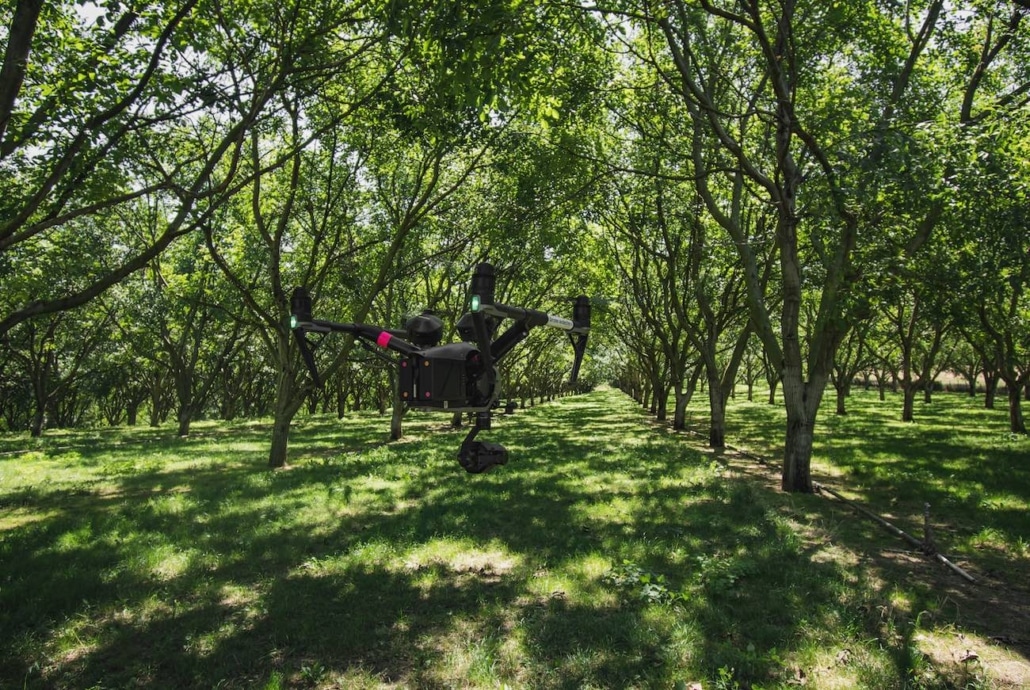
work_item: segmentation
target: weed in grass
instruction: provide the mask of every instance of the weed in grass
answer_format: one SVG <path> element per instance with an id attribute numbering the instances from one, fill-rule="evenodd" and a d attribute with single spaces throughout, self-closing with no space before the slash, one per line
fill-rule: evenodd
<path id="1" fill-rule="evenodd" d="M 679 600 L 686 600 L 689 595 L 684 592 L 675 592 L 667 586 L 665 576 L 648 571 L 627 559 L 603 575 L 602 581 L 619 591 L 623 595 L 652 604 L 659 603 L 671 604 Z"/>

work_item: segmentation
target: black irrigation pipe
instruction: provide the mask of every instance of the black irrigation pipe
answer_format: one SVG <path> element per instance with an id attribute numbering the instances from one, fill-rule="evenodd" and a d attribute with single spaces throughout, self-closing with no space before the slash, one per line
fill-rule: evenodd
<path id="1" fill-rule="evenodd" d="M 818 493 L 825 492 L 848 505 L 860 513 L 876 521 L 892 533 L 903 538 L 926 555 L 934 558 L 971 583 L 976 584 L 977 580 L 965 570 L 954 564 L 943 555 L 937 552 L 930 537 L 929 529 L 927 529 L 927 539 L 919 540 L 893 525 L 871 511 L 848 499 L 832 489 L 814 481 L 813 486 Z M 929 524 L 928 518 L 929 507 L 926 503 L 924 512 L 927 528 Z"/>

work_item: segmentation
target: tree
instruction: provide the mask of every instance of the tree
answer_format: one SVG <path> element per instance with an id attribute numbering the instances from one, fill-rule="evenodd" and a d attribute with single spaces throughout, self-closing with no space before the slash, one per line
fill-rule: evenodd
<path id="1" fill-rule="evenodd" d="M 246 132 L 264 119 L 267 105 L 301 66 L 294 56 L 261 50 L 260 33 L 240 32 L 244 5 L 233 6 L 231 21 L 217 0 L 186 0 L 137 11 L 116 6 L 91 20 L 72 1 L 39 5 L 32 1 L 20 2 L 12 17 L 0 97 L 0 280 L 19 289 L 6 290 L 0 303 L 0 336 L 31 317 L 79 307 L 146 265 L 177 238 L 198 230 L 228 195 L 238 168 L 234 163 Z M 105 251 L 68 263 L 65 282 L 42 289 L 22 289 L 20 272 L 39 261 L 59 260 L 71 247 L 73 234 L 88 230 Z M 131 213 L 137 199 L 158 196 L 167 212 L 161 231 L 148 238 L 113 238 L 121 213 Z M 258 5 L 251 8 L 256 14 L 270 8 Z M 289 53 L 294 44 L 278 43 Z"/>
<path id="2" fill-rule="evenodd" d="M 969 397 L 976 397 L 980 376 L 984 368 L 984 362 L 983 357 L 976 348 L 974 348 L 964 336 L 960 336 L 951 352 L 948 362 L 950 370 L 960 375 L 965 380 Z M 960 325 L 957 330 L 962 330 Z"/>
<path id="3" fill-rule="evenodd" d="M 689 276 L 676 274 L 667 264 L 675 248 L 656 249 L 655 225 L 652 221 L 653 201 L 646 192 L 647 182 L 638 195 L 632 196 L 628 189 L 618 194 L 620 207 L 606 221 L 614 235 L 608 243 L 621 282 L 620 292 L 627 293 L 627 313 L 638 325 L 624 332 L 624 342 L 638 358 L 646 362 L 655 360 L 639 347 L 659 349 L 661 365 L 656 361 L 649 368 L 657 419 L 663 422 L 667 417 L 667 401 L 670 390 L 675 393 L 674 428 L 682 429 L 685 396 L 683 386 L 692 363 L 682 322 L 674 317 L 670 294 L 678 292 Z M 634 329 L 642 329 L 648 336 L 641 338 Z"/>
<path id="4" fill-rule="evenodd" d="M 941 52 L 944 0 L 895 6 L 866 3 L 831 4 L 791 0 L 771 6 L 754 0 L 723 2 L 704 0 L 697 5 L 681 2 L 638 4 L 629 14 L 652 39 L 649 50 L 637 54 L 687 106 L 695 135 L 694 168 L 699 172 L 697 186 L 711 216 L 729 233 L 745 267 L 752 323 L 769 356 L 781 371 L 787 418 L 782 484 L 788 491 L 811 491 L 810 464 L 816 417 L 835 354 L 861 304 L 858 293 L 866 255 L 856 250 L 875 242 L 881 208 L 867 203 L 895 185 L 935 192 L 913 195 L 918 201 L 907 210 L 913 221 L 893 243 L 908 256 L 916 254 L 936 227 L 944 211 L 943 185 L 948 166 L 925 157 L 918 160 L 931 164 L 918 172 L 898 166 L 896 142 L 909 123 L 936 119 L 941 109 L 930 95 Z M 972 41 L 981 40 L 982 59 L 973 71 L 960 70 L 962 98 L 953 102 L 952 122 L 968 121 L 989 110 L 990 100 L 979 98 L 988 74 L 1016 44 L 1010 38 L 1021 29 L 1022 9 L 1012 13 L 1003 33 L 981 32 L 1007 10 L 993 6 L 982 20 L 947 23 L 947 29 Z M 726 189 L 741 185 L 775 212 L 774 238 L 779 262 L 779 310 L 775 320 L 760 283 L 755 237 L 742 225 L 733 199 L 714 185 L 719 178 Z M 799 329 L 802 302 L 808 295 L 815 305 L 810 341 L 804 342 Z M 992 104 L 1010 108 L 1017 100 L 1002 92 Z M 705 145 L 717 141 L 721 150 L 712 153 Z"/>
<path id="5" fill-rule="evenodd" d="M 106 336 L 111 324 L 104 314 L 93 313 L 89 321 L 81 320 L 72 328 L 70 318 L 64 314 L 57 314 L 25 324 L 10 337 L 4 338 L 4 344 L 12 361 L 18 368 L 32 395 L 33 409 L 30 430 L 32 437 L 40 437 L 47 426 L 68 427 L 77 426 L 90 403 L 81 396 L 78 387 L 90 368 L 90 358 Z"/>
<path id="6" fill-rule="evenodd" d="M 831 374 L 831 380 L 836 392 L 836 415 L 847 415 L 846 400 L 850 393 L 852 383 L 857 375 L 868 366 L 868 356 L 866 345 L 867 329 L 864 324 L 859 324 L 851 329 L 835 355 L 833 370 Z"/>
<path id="7" fill-rule="evenodd" d="M 772 360 L 780 365 L 787 413 L 787 425 L 782 484 L 785 491 L 811 491 L 810 462 L 815 418 L 837 345 L 846 331 L 841 294 L 852 279 L 850 263 L 857 220 L 847 205 L 812 126 L 802 121 L 798 90 L 806 73 L 807 55 L 800 54 L 800 42 L 795 34 L 795 2 L 783 3 L 775 13 L 767 12 L 756 3 L 740 3 L 739 12 L 704 3 L 699 11 L 687 7 L 685 3 L 673 3 L 670 13 L 655 14 L 655 24 L 670 53 L 672 62 L 653 61 L 664 81 L 685 103 L 694 126 L 693 165 L 698 174 L 698 191 L 712 217 L 730 234 L 744 268 L 751 313 L 750 321 Z M 827 280 L 818 309 L 814 335 L 806 363 L 798 328 L 804 286 L 797 205 L 803 174 L 798 161 L 805 156 L 821 162 L 827 191 L 834 199 L 838 225 L 837 246 L 822 255 Z M 720 198 L 706 175 L 725 164 L 711 158 L 704 143 L 710 135 L 720 143 L 728 160 L 730 189 L 752 183 L 776 211 L 775 237 L 782 292 L 779 339 L 775 334 L 762 287 L 754 243 L 740 216 L 739 194 Z M 707 78 L 731 67 L 721 63 L 729 48 L 739 62 L 732 68 L 743 84 L 731 84 Z M 744 141 L 752 129 L 765 126 L 770 134 L 764 141 Z"/>
<path id="8" fill-rule="evenodd" d="M 242 335 L 245 325 L 232 309 L 233 303 L 224 286 L 216 285 L 219 275 L 213 262 L 205 256 L 201 237 L 184 238 L 153 260 L 150 267 L 139 275 L 139 279 L 126 281 L 103 300 L 109 307 L 109 312 L 139 362 L 146 362 L 169 377 L 174 389 L 179 437 L 188 436 L 191 422 L 202 413 L 220 380 L 219 373 L 225 371 L 245 343 Z"/>
<path id="9" fill-rule="evenodd" d="M 940 370 L 938 365 L 947 336 L 953 325 L 946 303 L 948 293 L 943 278 L 949 274 L 948 263 L 943 256 L 933 256 L 923 252 L 922 261 L 910 261 L 904 266 L 896 266 L 888 280 L 889 285 L 881 303 L 882 316 L 889 326 L 891 339 L 898 345 L 898 379 L 903 395 L 902 421 L 909 422 L 914 420 L 914 398 L 919 390 L 932 389 L 933 382 Z"/>
<path id="10" fill-rule="evenodd" d="M 952 226 L 953 246 L 959 247 L 954 278 L 961 288 L 951 292 L 953 309 L 965 339 L 975 348 L 983 361 L 989 396 L 992 388 L 989 371 L 1004 381 L 1007 390 L 1010 428 L 1013 433 L 1027 433 L 1021 403 L 1022 391 L 1030 382 L 1030 241 L 1026 231 L 1030 206 L 1030 170 L 1027 166 L 1027 141 L 1025 136 L 1013 136 L 1006 130 L 991 127 L 975 138 L 971 159 L 977 162 L 968 172 L 957 214 L 961 220 Z"/>

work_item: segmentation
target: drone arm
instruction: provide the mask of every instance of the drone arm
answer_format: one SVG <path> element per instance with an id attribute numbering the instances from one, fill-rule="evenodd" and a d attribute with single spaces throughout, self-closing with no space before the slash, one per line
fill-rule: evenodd
<path id="1" fill-rule="evenodd" d="M 312 343 L 305 337 L 308 332 L 320 333 L 337 332 L 351 334 L 356 338 L 373 343 L 382 348 L 391 350 L 407 356 L 417 352 L 418 348 L 403 340 L 387 329 L 359 323 L 340 323 L 314 319 L 309 321 L 292 322 L 292 330 L 296 339 L 304 361 L 316 386 L 322 384 L 314 358 Z"/>
<path id="2" fill-rule="evenodd" d="M 494 360 L 497 361 L 501 359 L 511 351 L 516 345 L 527 337 L 530 329 L 525 323 L 517 322 L 509 328 L 491 344 L 490 349 Z"/>
<path id="3" fill-rule="evenodd" d="M 500 319 L 509 318 L 515 320 L 515 324 L 502 334 L 490 347 L 492 358 L 496 361 L 502 358 L 527 336 L 530 329 L 542 326 L 558 328 L 569 333 L 574 348 L 574 361 L 569 383 L 576 383 L 585 352 L 590 326 L 590 304 L 587 296 L 579 296 L 575 302 L 572 320 L 552 315 L 536 310 L 491 303 L 480 303 L 477 310 L 478 314 L 486 314 Z"/>
<path id="4" fill-rule="evenodd" d="M 338 332 L 350 334 L 359 339 L 373 343 L 382 348 L 391 350 L 404 355 L 411 355 L 418 351 L 418 348 L 397 336 L 395 331 L 376 326 L 359 323 L 343 323 L 320 320 L 298 323 L 294 330 L 301 330 L 313 332 Z"/>
<path id="5" fill-rule="evenodd" d="M 484 304 L 480 305 L 479 309 L 482 313 L 502 319 L 509 318 L 523 324 L 528 328 L 543 326 L 549 326 L 561 328 L 568 330 L 574 328 L 573 322 L 563 318 L 551 315 L 537 310 L 517 307 L 501 304 Z"/>
<path id="6" fill-rule="evenodd" d="M 290 327 L 296 339 L 304 361 L 316 386 L 320 386 L 321 382 L 315 362 L 312 343 L 306 337 L 307 332 L 320 333 L 338 332 L 350 334 L 357 338 L 373 343 L 382 348 L 392 350 L 408 357 L 419 349 L 398 336 L 395 331 L 360 323 L 340 323 L 312 318 L 311 299 L 305 288 L 297 287 L 291 297 L 291 310 Z"/>
<path id="7" fill-rule="evenodd" d="M 472 319 L 473 331 L 476 341 L 479 346 L 485 367 L 488 369 L 492 367 L 496 359 L 491 343 L 491 330 L 486 321 L 486 318 L 483 312 L 472 313 Z"/>

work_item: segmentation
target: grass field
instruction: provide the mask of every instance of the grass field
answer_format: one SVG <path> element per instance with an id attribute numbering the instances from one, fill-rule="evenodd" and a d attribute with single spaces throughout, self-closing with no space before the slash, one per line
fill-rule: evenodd
<path id="1" fill-rule="evenodd" d="M 500 418 L 489 438 L 510 448 L 510 464 L 487 475 L 467 476 L 453 458 L 464 432 L 448 430 L 443 418 L 409 414 L 403 441 L 385 443 L 388 420 L 375 416 L 302 419 L 292 435 L 290 469 L 266 470 L 268 425 L 197 423 L 190 439 L 174 438 L 174 429 L 114 429 L 50 434 L 39 443 L 24 436 L 0 436 L 0 688 L 188 687 L 209 688 L 354 687 L 704 688 L 849 687 L 886 688 L 1018 687 L 1026 666 L 1030 521 L 1030 441 L 1005 434 L 1004 411 L 982 412 L 963 398 L 941 396 L 910 425 L 899 424 L 900 407 L 859 393 L 848 417 L 822 416 L 815 475 L 918 534 L 925 502 L 931 503 L 939 546 L 982 581 L 969 586 L 834 500 L 778 493 L 776 475 L 753 462 L 709 452 L 655 425 L 618 391 L 599 391 Z M 740 400 L 730 409 L 731 443 L 774 457 L 782 423 L 778 408 Z"/>

